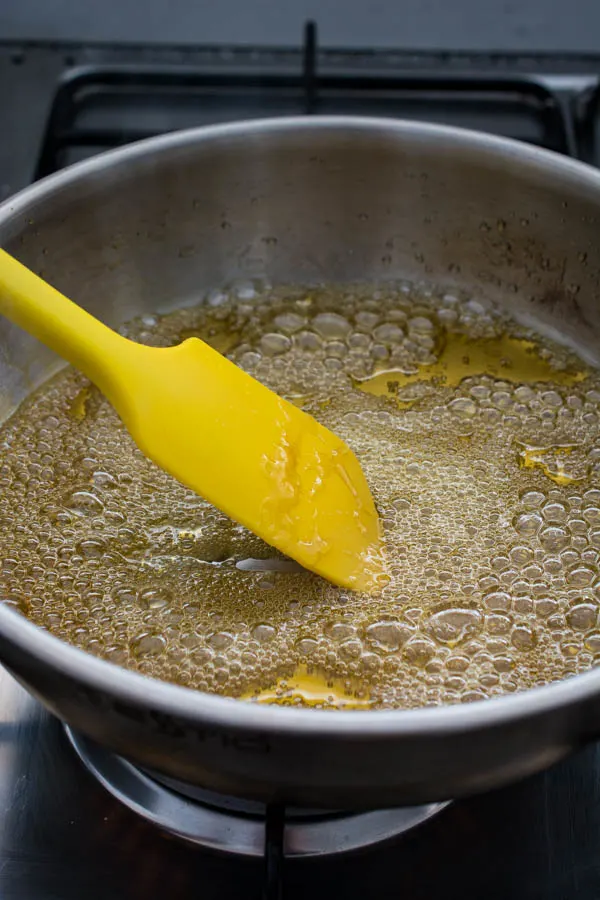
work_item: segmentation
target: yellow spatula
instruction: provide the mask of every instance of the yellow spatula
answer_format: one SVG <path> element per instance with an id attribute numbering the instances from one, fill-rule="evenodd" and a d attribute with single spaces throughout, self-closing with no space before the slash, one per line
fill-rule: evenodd
<path id="1" fill-rule="evenodd" d="M 221 510 L 306 567 L 340 585 L 356 589 L 372 588 L 379 540 L 378 518 L 370 492 L 357 460 L 345 443 L 302 411 L 275 394 L 199 339 L 191 338 L 172 348 L 150 348 L 122 337 L 76 305 L 0 249 L 0 312 L 59 354 L 87 376 L 102 390 L 145 455 Z"/>

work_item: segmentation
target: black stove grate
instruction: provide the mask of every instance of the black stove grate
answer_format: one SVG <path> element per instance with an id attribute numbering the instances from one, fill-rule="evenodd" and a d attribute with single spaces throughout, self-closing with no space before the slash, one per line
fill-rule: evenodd
<path id="1" fill-rule="evenodd" d="M 283 894 L 284 842 L 285 818 L 285 805 L 275 803 L 266 806 L 265 839 L 264 872 L 262 900 L 282 900 Z"/>
<path id="2" fill-rule="evenodd" d="M 234 120 L 286 115 L 337 114 L 409 118 L 459 125 L 512 137 L 578 158 L 593 155 L 598 93 L 582 98 L 553 89 L 542 76 L 513 75 L 507 76 L 486 73 L 402 72 L 379 74 L 362 71 L 319 72 L 316 27 L 310 22 L 305 28 L 300 71 L 254 72 L 217 68 L 210 70 L 185 66 L 99 65 L 69 69 L 59 83 L 49 115 L 35 173 L 37 179 L 95 153 L 177 129 Z M 581 136 L 587 152 L 581 153 Z"/>

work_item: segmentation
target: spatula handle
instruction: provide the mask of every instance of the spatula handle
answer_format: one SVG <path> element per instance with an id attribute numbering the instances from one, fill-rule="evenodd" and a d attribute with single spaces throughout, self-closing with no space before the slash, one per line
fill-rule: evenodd
<path id="1" fill-rule="evenodd" d="M 35 337 L 74 366 L 102 388 L 110 376 L 110 360 L 117 354 L 122 355 L 132 343 L 105 325 L 60 293 L 5 251 L 0 248 L 0 313 Z"/>

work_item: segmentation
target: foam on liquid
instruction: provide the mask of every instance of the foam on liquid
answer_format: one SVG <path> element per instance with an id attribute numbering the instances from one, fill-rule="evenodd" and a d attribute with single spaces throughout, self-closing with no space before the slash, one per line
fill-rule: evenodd
<path id="1" fill-rule="evenodd" d="M 134 322 L 125 332 L 146 343 L 169 345 L 193 334 L 206 339 L 270 387 L 297 403 L 346 440 L 361 460 L 382 518 L 392 579 L 376 597 L 341 590 L 279 558 L 274 551 L 157 468 L 139 453 L 105 398 L 84 378 L 68 367 L 28 398 L 0 430 L 0 596 L 39 626 L 92 653 L 146 674 L 202 690 L 292 705 L 343 708 L 410 707 L 478 699 L 555 680 L 589 668 L 600 658 L 600 375 L 570 353 L 475 301 L 404 285 L 379 289 L 266 289 L 247 284 L 212 293 L 200 306 Z"/>

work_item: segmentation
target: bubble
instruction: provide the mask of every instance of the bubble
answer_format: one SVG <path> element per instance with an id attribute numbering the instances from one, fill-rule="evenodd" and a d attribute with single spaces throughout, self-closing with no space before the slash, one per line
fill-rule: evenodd
<path id="1" fill-rule="evenodd" d="M 267 356 L 273 356 L 284 353 L 291 347 L 291 341 L 287 336 L 276 333 L 267 333 L 260 339 L 260 348 L 263 354 Z"/>
<path id="2" fill-rule="evenodd" d="M 301 316 L 292 312 L 285 312 L 275 317 L 274 324 L 277 329 L 289 335 L 293 334 L 303 328 L 306 320 Z"/>
<path id="3" fill-rule="evenodd" d="M 540 515 L 536 513 L 523 513 L 515 518 L 514 523 L 515 530 L 523 537 L 531 537 L 537 534 L 542 524 L 542 519 Z M 547 531 L 553 531 L 557 529 L 547 529 Z"/>
<path id="4" fill-rule="evenodd" d="M 590 584 L 594 579 L 594 571 L 586 567 L 581 566 L 568 571 L 566 578 L 567 584 L 574 587 L 584 587 Z"/>
<path id="5" fill-rule="evenodd" d="M 600 653 L 600 633 L 590 633 L 586 638 L 584 643 L 584 647 L 594 654 Z"/>
<path id="6" fill-rule="evenodd" d="M 534 602 L 531 597 L 525 596 L 516 597 L 513 604 L 514 611 L 519 614 L 528 616 L 534 612 Z M 546 585 L 542 583 L 540 587 L 542 591 L 545 590 Z"/>
<path id="7" fill-rule="evenodd" d="M 458 416 L 468 419 L 472 418 L 477 413 L 477 406 L 473 401 L 467 398 L 456 398 L 449 403 L 449 409 Z"/>
<path id="8" fill-rule="evenodd" d="M 530 546 L 520 545 L 512 548 L 510 552 L 511 561 L 518 566 L 526 566 L 533 558 L 533 551 Z"/>
<path id="9" fill-rule="evenodd" d="M 500 614 L 491 614 L 486 616 L 486 627 L 489 634 L 496 635 L 502 635 L 507 634 L 511 631 L 512 620 L 507 616 Z"/>
<path id="10" fill-rule="evenodd" d="M 242 354 L 239 358 L 239 365 L 245 370 L 252 371 L 258 366 L 262 359 L 262 355 L 258 352 L 254 351 L 249 351 Z"/>
<path id="11" fill-rule="evenodd" d="M 360 310 L 355 314 L 354 319 L 357 324 L 369 330 L 371 330 L 377 325 L 380 320 L 379 314 L 377 313 L 365 310 Z"/>
<path id="12" fill-rule="evenodd" d="M 226 632 L 218 632 L 211 635 L 208 639 L 208 644 L 215 650 L 221 651 L 225 650 L 231 646 L 234 640 L 233 634 Z"/>
<path id="13" fill-rule="evenodd" d="M 468 669 L 470 665 L 470 661 L 468 657 L 462 656 L 454 656 L 449 658 L 446 664 L 447 668 L 450 672 L 464 672 Z"/>
<path id="14" fill-rule="evenodd" d="M 125 648 L 118 645 L 111 647 L 107 647 L 104 653 L 105 656 L 109 661 L 118 665 L 126 665 L 128 658 L 128 654 Z M 87 630 L 83 630 L 82 636 L 84 640 L 87 635 Z M 81 632 L 81 629 L 77 630 Z"/>
<path id="15" fill-rule="evenodd" d="M 102 557 L 102 556 L 106 549 L 106 545 L 104 541 L 100 539 L 88 539 L 80 542 L 77 546 L 77 551 L 84 557 L 89 559 Z"/>
<path id="16" fill-rule="evenodd" d="M 312 638 L 301 638 L 296 644 L 296 648 L 302 657 L 314 655 L 318 649 L 318 642 Z"/>
<path id="17" fill-rule="evenodd" d="M 347 348 L 345 344 L 340 341 L 331 341 L 325 344 L 324 349 L 327 357 L 339 359 L 344 358 L 347 353 Z"/>
<path id="18" fill-rule="evenodd" d="M 562 399 L 560 395 L 557 391 L 552 390 L 542 392 L 541 396 L 541 400 L 544 405 L 554 408 L 562 406 Z"/>
<path id="19" fill-rule="evenodd" d="M 515 665 L 515 661 L 511 657 L 505 656 L 496 656 L 493 661 L 493 666 L 495 670 L 499 673 L 506 673 L 512 671 Z"/>
<path id="20" fill-rule="evenodd" d="M 494 391 L 491 396 L 491 401 L 494 406 L 500 410 L 504 410 L 510 407 L 512 403 L 512 399 L 510 393 L 506 391 Z"/>
<path id="21" fill-rule="evenodd" d="M 512 631 L 511 636 L 511 643 L 516 649 L 524 652 L 532 651 L 536 646 L 538 642 L 538 637 L 535 631 L 527 625 L 523 624 L 515 627 Z"/>
<path id="22" fill-rule="evenodd" d="M 351 334 L 350 334 L 346 340 L 347 344 L 354 352 L 355 359 L 360 360 L 361 358 L 359 352 L 360 351 L 368 350 L 371 345 L 371 337 L 367 334 L 360 332 L 356 332 Z"/>
<path id="23" fill-rule="evenodd" d="M 591 525 L 596 525 L 600 523 L 600 508 L 594 506 L 590 506 L 585 508 L 583 512 L 583 518 Z"/>
<path id="24" fill-rule="evenodd" d="M 373 646 L 385 652 L 394 652 L 404 645 L 414 632 L 415 628 L 404 623 L 387 621 L 373 623 L 366 628 L 366 637 L 368 642 Z"/>
<path id="25" fill-rule="evenodd" d="M 383 344 L 379 343 L 376 343 L 371 346 L 370 355 L 373 359 L 377 360 L 381 360 L 385 359 L 389 356 L 389 352 L 387 347 Z"/>
<path id="26" fill-rule="evenodd" d="M 423 638 L 413 637 L 407 643 L 404 648 L 404 655 L 407 661 L 413 666 L 422 667 L 435 655 L 436 649 L 433 641 Z"/>
<path id="27" fill-rule="evenodd" d="M 559 552 L 568 546 L 569 542 L 569 537 L 564 528 L 558 527 L 547 527 L 542 529 L 539 535 L 540 544 L 548 552 Z"/>
<path id="28" fill-rule="evenodd" d="M 363 648 L 361 641 L 357 639 L 352 639 L 350 640 L 345 640 L 340 644 L 339 651 L 342 657 L 346 659 L 355 660 L 361 656 Z"/>
<path id="29" fill-rule="evenodd" d="M 429 634 L 440 643 L 454 646 L 468 637 L 472 637 L 481 629 L 482 614 L 475 610 L 455 608 L 439 612 L 430 617 L 427 628 Z"/>
<path id="30" fill-rule="evenodd" d="M 434 326 L 431 320 L 422 316 L 410 318 L 408 322 L 409 331 L 419 333 L 428 334 L 434 330 Z"/>
<path id="31" fill-rule="evenodd" d="M 338 622 L 334 622 L 327 626 L 325 630 L 328 635 L 336 642 L 341 642 L 346 640 L 355 636 L 356 632 L 356 627 L 348 623 Z"/>
<path id="32" fill-rule="evenodd" d="M 295 338 L 297 345 L 301 350 L 308 351 L 315 351 L 321 348 L 321 341 L 318 335 L 311 331 L 307 331 L 305 330 L 296 335 Z"/>
<path id="33" fill-rule="evenodd" d="M 142 592 L 140 596 L 140 600 L 141 604 L 149 609 L 158 610 L 168 607 L 173 598 L 170 592 L 164 589 L 149 589 Z M 135 594 L 126 588 L 125 594 L 121 593 L 119 598 L 121 601 L 135 598 Z"/>
<path id="34" fill-rule="evenodd" d="M 510 609 L 512 600 L 510 595 L 508 593 L 500 591 L 494 591 L 484 596 L 483 598 L 485 606 L 489 609 L 495 611 L 506 611 Z"/>
<path id="35" fill-rule="evenodd" d="M 130 645 L 132 653 L 138 657 L 153 657 L 161 654 L 165 650 L 166 642 L 164 636 L 156 634 L 142 634 L 134 638 Z M 114 653 L 117 648 L 112 648 Z"/>
<path id="36" fill-rule="evenodd" d="M 112 490 L 118 487 L 118 483 L 114 476 L 107 472 L 103 471 L 97 471 L 92 475 L 94 486 L 102 490 Z M 103 510 L 100 503 L 101 509 L 96 512 L 100 514 Z"/>
<path id="37" fill-rule="evenodd" d="M 558 502 L 546 503 L 542 508 L 542 514 L 546 522 L 562 524 L 567 520 L 567 509 L 562 503 Z"/>
<path id="38" fill-rule="evenodd" d="M 392 323 L 385 323 L 373 329 L 372 334 L 374 339 L 379 342 L 389 344 L 398 344 L 404 337 L 404 333 L 403 329 Z"/>
<path id="39" fill-rule="evenodd" d="M 382 665 L 382 659 L 375 653 L 367 652 L 362 654 L 360 661 L 362 670 L 370 674 L 377 673 L 380 669 Z"/>
<path id="40" fill-rule="evenodd" d="M 329 340 L 344 338 L 351 329 L 350 322 L 343 316 L 333 312 L 322 313 L 314 317 L 312 321 L 312 328 L 323 338 Z"/>
<path id="41" fill-rule="evenodd" d="M 546 498 L 542 492 L 538 491 L 530 491 L 528 490 L 523 493 L 521 497 L 521 502 L 526 509 L 537 509 L 543 504 Z"/>
<path id="42" fill-rule="evenodd" d="M 266 624 L 260 624 L 255 627 L 252 632 L 253 637 L 261 644 L 272 642 L 276 635 L 276 630 L 272 625 Z"/>
<path id="43" fill-rule="evenodd" d="M 566 618 L 568 624 L 574 631 L 588 631 L 596 626 L 598 615 L 598 608 L 591 604 L 582 603 L 575 606 L 567 613 Z"/>
<path id="44" fill-rule="evenodd" d="M 77 514 L 83 516 L 92 516 L 99 515 L 103 512 L 104 506 L 103 502 L 92 492 L 80 490 L 72 493 L 65 499 L 65 506 Z"/>

